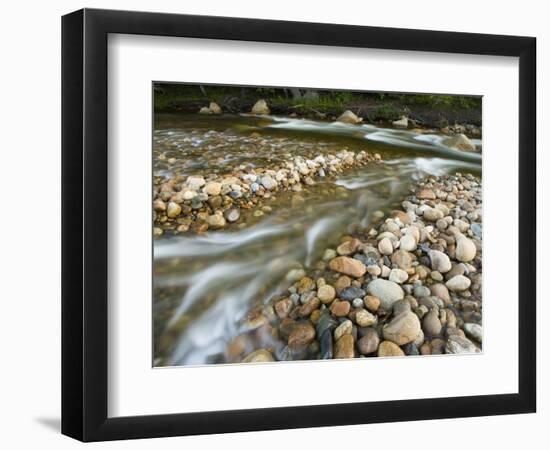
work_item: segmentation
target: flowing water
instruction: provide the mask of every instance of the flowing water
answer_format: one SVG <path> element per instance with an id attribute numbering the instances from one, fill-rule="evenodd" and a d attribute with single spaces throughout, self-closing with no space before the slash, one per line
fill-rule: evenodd
<path id="1" fill-rule="evenodd" d="M 273 296 L 287 288 L 291 283 L 286 276 L 292 269 L 316 270 L 325 248 L 335 248 L 343 234 L 368 229 L 376 211 L 388 212 L 396 207 L 408 193 L 411 182 L 427 174 L 438 175 L 459 171 L 481 175 L 481 154 L 454 150 L 443 145 L 444 136 L 366 125 L 353 125 L 277 117 L 172 115 L 156 115 L 154 138 L 154 176 L 228 174 L 240 168 L 272 167 L 294 155 L 313 157 L 319 154 L 334 154 L 343 149 L 379 153 L 383 161 L 349 171 L 335 179 L 320 181 L 299 193 L 287 192 L 277 193 L 270 213 L 257 217 L 251 214 L 245 217 L 246 227 L 235 226 L 201 235 L 169 236 L 156 239 L 154 245 L 154 333 L 155 365 L 166 366 L 225 362 L 224 353 L 228 344 L 234 337 L 244 334 L 251 335 L 249 351 L 269 345 L 279 352 L 284 346 L 272 338 L 253 331 L 254 325 L 247 313 L 268 303 Z M 482 142 L 473 140 L 480 147 Z"/>

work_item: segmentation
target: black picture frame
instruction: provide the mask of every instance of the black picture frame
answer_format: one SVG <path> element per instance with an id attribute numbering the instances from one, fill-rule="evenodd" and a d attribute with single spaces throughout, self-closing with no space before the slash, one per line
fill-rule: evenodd
<path id="1" fill-rule="evenodd" d="M 62 17 L 62 433 L 83 441 L 91 441 L 341 425 L 536 412 L 536 38 L 528 37 L 462 33 L 234 18 L 84 9 Z M 274 408 L 109 418 L 107 414 L 108 385 L 107 376 L 107 253 L 107 198 L 107 37 L 109 33 L 233 40 L 488 55 L 519 57 L 519 262 L 519 393 L 460 397 Z"/>

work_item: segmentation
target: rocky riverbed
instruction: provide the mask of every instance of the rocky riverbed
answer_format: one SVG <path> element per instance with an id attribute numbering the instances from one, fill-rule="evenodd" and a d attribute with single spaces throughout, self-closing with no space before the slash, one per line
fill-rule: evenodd
<path id="1" fill-rule="evenodd" d="M 225 355 L 227 362 L 250 362 L 304 359 L 325 359 L 382 356 L 409 356 L 450 353 L 455 354 L 480 352 L 482 344 L 482 231 L 481 212 L 482 204 L 480 180 L 472 176 L 456 174 L 442 177 L 429 177 L 418 183 L 414 193 L 403 201 L 400 208 L 385 216 L 380 215 L 378 223 L 364 234 L 342 236 L 337 248 L 327 248 L 314 270 L 292 269 L 285 277 L 293 283 L 287 290 L 274 296 L 268 304 L 251 310 L 242 322 L 247 332 L 236 337 L 228 344 Z"/>
<path id="2" fill-rule="evenodd" d="M 382 128 L 356 123 L 330 123 L 288 118 L 257 116 L 214 120 L 173 118 L 155 130 L 154 165 L 154 349 L 156 366 L 216 363 L 231 363 L 480 352 L 482 347 L 482 182 L 480 176 L 480 141 L 463 139 L 433 130 Z"/>

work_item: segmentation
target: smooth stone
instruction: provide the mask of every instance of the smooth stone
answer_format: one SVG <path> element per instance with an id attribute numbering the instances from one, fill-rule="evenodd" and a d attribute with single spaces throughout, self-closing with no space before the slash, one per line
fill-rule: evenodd
<path id="1" fill-rule="evenodd" d="M 357 345 L 359 353 L 363 355 L 367 355 L 376 352 L 378 348 L 380 341 L 378 334 L 374 328 L 368 328 L 364 331 L 364 335 L 358 340 Z"/>
<path id="2" fill-rule="evenodd" d="M 378 350 L 378 356 L 381 357 L 405 356 L 405 354 L 401 348 L 393 342 L 386 340 L 379 344 Z"/>
<path id="3" fill-rule="evenodd" d="M 344 289 L 339 293 L 339 297 L 343 300 L 351 301 L 359 297 L 363 297 L 367 294 L 366 293 L 363 289 L 353 286 L 351 286 Z"/>
<path id="4" fill-rule="evenodd" d="M 448 289 L 454 292 L 460 292 L 465 290 L 469 288 L 471 284 L 471 280 L 468 278 L 462 275 L 458 275 L 453 277 L 445 283 Z"/>
<path id="5" fill-rule="evenodd" d="M 333 249 L 326 249 L 323 254 L 322 259 L 324 261 L 329 261 L 334 258 L 338 256 L 336 251 Z"/>
<path id="6" fill-rule="evenodd" d="M 351 334 L 346 334 L 336 341 L 334 348 L 334 358 L 338 359 L 349 358 L 355 358 L 354 339 Z"/>
<path id="7" fill-rule="evenodd" d="M 222 187 L 222 184 L 218 182 L 207 182 L 202 191 L 210 196 L 215 196 L 220 195 Z"/>
<path id="8" fill-rule="evenodd" d="M 377 323 L 377 316 L 376 316 L 369 312 L 364 309 L 361 309 L 356 312 L 355 316 L 355 320 L 357 324 L 361 327 L 368 327 L 373 325 Z"/>
<path id="9" fill-rule="evenodd" d="M 297 323 L 293 326 L 288 339 L 288 345 L 292 350 L 296 350 L 304 347 L 308 345 L 315 337 L 316 331 L 312 324 L 308 322 L 302 323 Z"/>
<path id="10" fill-rule="evenodd" d="M 354 298 L 352 302 L 352 306 L 355 308 L 361 308 L 363 305 L 364 307 L 364 302 L 362 298 Z"/>
<path id="11" fill-rule="evenodd" d="M 378 249 L 382 255 L 391 255 L 393 252 L 393 246 L 391 241 L 387 238 L 383 238 L 378 244 Z"/>
<path id="12" fill-rule="evenodd" d="M 180 214 L 182 210 L 180 205 L 174 202 L 169 202 L 167 208 L 166 215 L 170 218 L 175 218 Z"/>
<path id="13" fill-rule="evenodd" d="M 391 310 L 393 303 L 404 298 L 404 290 L 396 283 L 388 280 L 380 279 L 374 279 L 367 286 L 367 293 L 378 298 L 380 301 L 380 305 L 387 311 Z"/>
<path id="14" fill-rule="evenodd" d="M 274 361 L 273 355 L 267 350 L 265 349 L 261 349 L 254 351 L 245 357 L 242 362 L 246 363 L 271 362 Z"/>
<path id="15" fill-rule="evenodd" d="M 394 316 L 396 316 L 402 313 L 411 311 L 412 305 L 411 307 L 411 303 L 406 299 L 402 299 L 404 300 L 399 300 L 394 303 L 392 307 L 392 312 Z"/>
<path id="16" fill-rule="evenodd" d="M 282 319 L 287 318 L 293 306 L 293 302 L 290 298 L 286 298 L 276 302 L 274 305 L 275 312 L 279 318 L 280 319 Z"/>
<path id="17" fill-rule="evenodd" d="M 440 251 L 436 250 L 431 250 L 427 253 L 431 261 L 431 265 L 432 269 L 441 273 L 445 273 L 451 270 L 452 266 L 450 259 L 446 254 Z"/>
<path id="18" fill-rule="evenodd" d="M 380 304 L 380 301 L 378 297 L 370 295 L 367 295 L 364 299 L 364 304 L 367 309 L 372 312 L 376 312 L 379 308 Z"/>
<path id="19" fill-rule="evenodd" d="M 416 240 L 413 235 L 409 234 L 405 234 L 407 235 L 402 236 L 399 242 L 400 242 L 399 249 L 411 252 L 416 250 L 417 244 Z"/>
<path id="20" fill-rule="evenodd" d="M 389 276 L 389 281 L 391 281 L 400 284 L 404 283 L 408 278 L 408 274 L 404 270 L 398 269 L 392 269 Z"/>
<path id="21" fill-rule="evenodd" d="M 277 182 L 270 176 L 265 175 L 261 178 L 260 182 L 262 186 L 266 189 L 270 191 L 276 188 L 277 186 Z"/>
<path id="22" fill-rule="evenodd" d="M 464 330 L 467 335 L 472 338 L 481 343 L 482 342 L 483 334 L 483 330 L 481 325 L 474 323 L 465 323 L 464 326 Z"/>
<path id="23" fill-rule="evenodd" d="M 209 216 L 208 216 L 207 220 L 206 220 L 210 228 L 214 229 L 218 229 L 222 228 L 226 225 L 226 221 L 222 214 L 214 214 Z"/>
<path id="24" fill-rule="evenodd" d="M 292 283 L 298 281 L 304 277 L 306 272 L 302 269 L 292 269 L 285 275 L 286 280 Z"/>
<path id="25" fill-rule="evenodd" d="M 438 315 L 438 311 L 436 308 L 432 308 L 422 319 L 422 328 L 425 335 L 430 336 L 438 336 L 441 332 L 442 326 Z"/>
<path id="26" fill-rule="evenodd" d="M 416 197 L 419 199 L 431 200 L 435 200 L 436 196 L 433 190 L 426 188 L 422 188 L 416 192 Z"/>
<path id="27" fill-rule="evenodd" d="M 351 307 L 351 304 L 347 301 L 334 301 L 331 305 L 330 310 L 332 314 L 338 317 L 344 317 L 348 315 L 350 311 Z"/>
<path id="28" fill-rule="evenodd" d="M 403 345 L 415 340 L 421 330 L 420 322 L 416 314 L 409 312 L 403 312 L 391 320 L 388 324 L 383 327 L 383 333 L 384 339 L 391 341 L 399 345 Z"/>
<path id="29" fill-rule="evenodd" d="M 462 262 L 470 262 L 475 258 L 476 254 L 476 248 L 475 244 L 471 240 L 466 237 L 462 235 L 458 235 L 456 238 L 456 246 L 455 253 L 456 259 Z"/>
<path id="30" fill-rule="evenodd" d="M 327 284 L 320 286 L 317 291 L 317 296 L 321 302 L 325 304 L 329 303 L 333 301 L 336 295 L 336 293 L 335 288 L 330 285 Z"/>
<path id="31" fill-rule="evenodd" d="M 422 285 L 418 285 L 414 287 L 413 291 L 414 297 L 420 298 L 422 297 L 426 297 L 431 295 L 431 291 L 430 290 L 427 286 Z"/>
<path id="32" fill-rule="evenodd" d="M 413 260 L 413 256 L 410 252 L 400 249 L 393 253 L 391 258 L 391 262 L 396 265 L 400 269 L 407 271 L 412 267 Z"/>
<path id="33" fill-rule="evenodd" d="M 429 207 L 429 208 L 425 209 L 423 214 L 423 218 L 424 218 L 428 221 L 435 222 L 440 219 L 444 218 L 444 214 L 441 210 Z"/>
<path id="34" fill-rule="evenodd" d="M 359 240 L 354 238 L 347 241 L 338 246 L 336 250 L 338 254 L 339 255 L 344 256 L 348 256 L 352 254 L 356 251 L 358 247 L 361 243 Z"/>
<path id="35" fill-rule="evenodd" d="M 420 353 L 417 344 L 413 342 L 406 344 L 403 349 L 406 355 L 409 356 L 418 356 Z"/>
<path id="36" fill-rule="evenodd" d="M 237 208 L 230 208 L 224 212 L 224 216 L 227 221 L 231 223 L 233 223 L 239 220 L 240 216 L 240 210 Z"/>
<path id="37" fill-rule="evenodd" d="M 340 324 L 334 331 L 334 337 L 335 341 L 339 340 L 343 335 L 352 333 L 353 325 L 353 324 L 350 320 L 346 320 Z"/>
<path id="38" fill-rule="evenodd" d="M 329 264 L 330 269 L 337 272 L 357 278 L 361 277 L 365 274 L 366 270 L 366 266 L 360 261 L 346 256 L 340 256 L 331 260 Z"/>
<path id="39" fill-rule="evenodd" d="M 432 295 L 441 299 L 445 304 L 449 304 L 451 301 L 451 299 L 448 288 L 444 284 L 440 283 L 437 283 L 430 286 L 430 290 Z"/>
<path id="40" fill-rule="evenodd" d="M 479 353 L 479 349 L 468 339 L 457 334 L 458 335 L 451 335 L 448 340 L 446 344 L 445 349 L 446 353 L 456 354 Z"/>

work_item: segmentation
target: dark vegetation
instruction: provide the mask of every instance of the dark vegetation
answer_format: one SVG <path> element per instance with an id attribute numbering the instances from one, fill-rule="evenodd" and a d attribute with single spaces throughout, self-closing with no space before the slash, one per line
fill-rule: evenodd
<path id="1" fill-rule="evenodd" d="M 154 87 L 154 106 L 156 112 L 181 112 L 196 113 L 203 106 L 207 106 L 212 101 L 220 105 L 224 112 L 233 113 L 249 112 L 253 104 L 261 97 L 266 100 L 273 114 L 289 115 L 294 114 L 300 117 L 323 119 L 332 119 L 340 115 L 346 108 L 363 117 L 365 122 L 377 123 L 395 120 L 405 115 L 421 126 L 438 127 L 455 124 L 466 124 L 481 125 L 481 97 L 454 95 L 361 92 L 288 88 L 270 88 L 156 83 Z"/>

